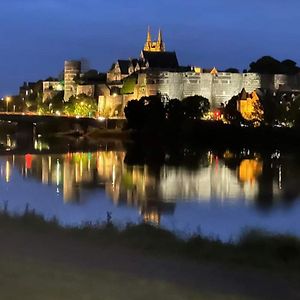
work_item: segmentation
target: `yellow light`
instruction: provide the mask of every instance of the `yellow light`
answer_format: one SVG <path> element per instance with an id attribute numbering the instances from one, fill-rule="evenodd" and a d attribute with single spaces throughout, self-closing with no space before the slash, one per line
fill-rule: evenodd
<path id="1" fill-rule="evenodd" d="M 8 161 L 6 161 L 6 170 L 5 174 L 6 172 L 5 176 L 6 174 L 5 178 L 7 183 L 9 183 L 10 179 L 10 162 Z"/>

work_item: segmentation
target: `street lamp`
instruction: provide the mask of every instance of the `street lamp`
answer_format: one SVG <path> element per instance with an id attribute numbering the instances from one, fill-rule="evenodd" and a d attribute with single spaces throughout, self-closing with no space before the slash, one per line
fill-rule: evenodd
<path id="1" fill-rule="evenodd" d="M 8 114 L 8 103 L 10 102 L 11 98 L 12 97 L 6 97 L 6 111 Z"/>

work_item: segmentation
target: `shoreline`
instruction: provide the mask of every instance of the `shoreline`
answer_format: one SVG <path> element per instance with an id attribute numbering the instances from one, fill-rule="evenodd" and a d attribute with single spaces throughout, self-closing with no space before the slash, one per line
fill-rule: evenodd
<path id="1" fill-rule="evenodd" d="M 269 233 L 262 230 L 250 229 L 242 234 L 236 241 L 222 241 L 217 238 L 212 238 L 195 234 L 188 238 L 183 238 L 168 230 L 147 223 L 135 224 L 129 224 L 121 229 L 113 225 L 110 220 L 96 225 L 86 224 L 77 227 L 61 226 L 56 219 L 47 221 L 42 217 L 30 211 L 25 211 L 22 216 L 10 215 L 5 212 L 0 212 L 0 223 L 2 230 L 6 227 L 19 230 L 27 230 L 40 233 L 51 234 L 55 233 L 64 236 L 73 237 L 80 240 L 88 240 L 93 243 L 104 242 L 108 245 L 119 246 L 144 252 L 152 255 L 156 255 L 166 257 L 176 257 L 190 260 L 196 262 L 206 261 L 219 262 L 231 265 L 239 265 L 268 270 L 278 269 L 292 271 L 299 274 L 300 258 L 300 238 L 292 235 L 284 234 Z M 260 257 L 256 256 L 260 253 Z"/>
<path id="2" fill-rule="evenodd" d="M 119 232 L 110 224 L 105 224 L 99 228 L 84 227 L 80 229 L 60 228 L 55 221 L 48 222 L 28 211 L 22 217 L 11 217 L 4 213 L 0 213 L 0 236 L 2 243 L 0 250 L 0 262 L 1 294 L 6 299 L 70 299 L 82 299 L 83 294 L 90 299 L 102 299 L 109 296 L 109 299 L 173 299 L 226 300 L 275 299 L 295 299 L 300 296 L 299 279 L 299 252 L 287 268 L 281 263 L 263 267 L 254 263 L 249 253 L 242 258 L 228 245 L 222 245 L 217 241 L 208 241 L 197 237 L 184 243 L 168 232 L 148 225 L 130 226 L 123 232 Z M 268 248 L 268 241 L 264 243 L 256 241 L 253 246 L 260 245 L 252 249 L 261 263 L 266 256 L 265 251 L 273 249 L 275 244 Z M 236 262 L 225 260 L 229 254 Z M 278 245 L 290 245 L 278 240 Z M 13 289 L 12 284 L 19 287 Z M 246 244 L 248 249 L 252 244 Z M 298 247 L 300 242 L 296 240 Z"/>

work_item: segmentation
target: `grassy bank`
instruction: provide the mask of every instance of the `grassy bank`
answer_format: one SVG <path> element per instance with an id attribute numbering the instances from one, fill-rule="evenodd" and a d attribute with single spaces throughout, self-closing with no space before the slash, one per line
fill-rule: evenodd
<path id="1" fill-rule="evenodd" d="M 128 225 L 125 229 L 121 231 L 111 224 L 100 224 L 96 226 L 88 224 L 78 228 L 63 228 L 54 220 L 46 222 L 43 218 L 29 212 L 19 217 L 12 217 L 4 213 L 0 213 L 0 226 L 2 231 L 6 228 L 21 230 L 28 230 L 44 234 L 55 234 L 63 237 L 66 236 L 102 245 L 120 246 L 161 257 L 177 257 L 197 261 L 205 261 L 218 262 L 243 266 L 257 267 L 261 269 L 282 270 L 286 270 L 299 273 L 300 269 L 300 240 L 295 237 L 283 235 L 273 235 L 254 230 L 244 233 L 241 237 L 238 242 L 226 243 L 199 236 L 194 236 L 185 241 L 174 234 L 166 230 L 146 224 L 134 225 Z"/>
<path id="2" fill-rule="evenodd" d="M 113 300 L 122 299 L 192 299 L 205 300 L 296 299 L 300 296 L 298 285 L 299 273 L 299 241 L 289 237 L 267 237 L 257 233 L 248 234 L 237 245 L 227 244 L 198 237 L 185 241 L 166 231 L 148 225 L 128 226 L 124 231 L 120 231 L 110 224 L 77 228 L 61 228 L 55 220 L 48 222 L 28 211 L 21 217 L 11 217 L 4 213 L 0 214 L 0 275 L 1 299 L 109 299 Z M 254 264 L 261 268 L 253 268 Z"/>

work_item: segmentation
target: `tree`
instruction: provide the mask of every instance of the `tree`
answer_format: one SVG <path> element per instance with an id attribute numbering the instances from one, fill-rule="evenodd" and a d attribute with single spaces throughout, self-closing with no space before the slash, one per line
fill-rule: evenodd
<path id="1" fill-rule="evenodd" d="M 182 104 L 184 113 L 184 117 L 187 119 L 199 119 L 203 117 L 205 113 L 209 112 L 210 106 L 209 100 L 201 96 L 193 96 L 187 97 L 182 100 Z"/>
<path id="2" fill-rule="evenodd" d="M 129 101 L 127 105 L 124 110 L 126 118 L 127 119 L 129 128 L 137 130 L 146 129 L 151 131 L 156 130 L 162 127 L 166 117 L 166 111 L 160 95 L 155 96 L 143 97 L 139 100 L 135 100 Z"/>
<path id="3" fill-rule="evenodd" d="M 184 117 L 183 105 L 181 101 L 177 99 L 171 99 L 168 103 L 166 107 L 167 118 L 171 123 L 180 124 L 182 121 Z"/>
<path id="4" fill-rule="evenodd" d="M 91 117 L 96 115 L 97 109 L 97 104 L 94 98 L 88 96 L 84 94 L 81 94 L 76 97 L 71 97 L 69 101 L 65 103 L 64 109 L 64 113 L 68 114 L 69 115 L 73 115 L 85 117 Z"/>
<path id="5" fill-rule="evenodd" d="M 277 60 L 270 56 L 264 56 L 256 61 L 251 63 L 249 72 L 251 72 L 263 74 L 277 74 L 281 72 L 281 65 L 280 61 Z"/>
<path id="6" fill-rule="evenodd" d="M 227 103 L 224 108 L 224 118 L 229 122 L 232 124 L 240 125 L 241 122 L 245 121 L 241 114 L 238 110 L 237 107 L 237 103 L 239 99 L 239 98 L 238 94 L 237 96 L 233 96 Z"/>
<path id="7" fill-rule="evenodd" d="M 165 108 L 160 95 L 156 95 L 156 96 L 143 97 L 139 100 L 144 103 L 145 109 L 145 124 L 148 129 L 152 129 L 159 128 L 164 123 L 166 116 Z"/>
<path id="8" fill-rule="evenodd" d="M 300 96 L 299 96 L 295 98 L 290 102 L 289 108 L 288 106 L 287 118 L 289 122 L 296 126 L 300 126 Z"/>
<path id="9" fill-rule="evenodd" d="M 296 62 L 293 61 L 288 59 L 281 62 L 277 60 L 270 56 L 264 56 L 256 61 L 251 63 L 249 72 L 251 72 L 263 74 L 285 74 L 292 75 L 297 74 L 300 70 L 300 68 L 296 66 Z"/>
<path id="10" fill-rule="evenodd" d="M 260 101 L 264 115 L 263 121 L 265 125 L 271 125 L 271 126 L 279 122 L 282 122 L 284 118 L 284 105 L 282 105 L 280 100 L 280 96 L 276 94 L 275 96 L 271 91 L 267 91 L 263 93 L 259 93 Z"/>
<path id="11" fill-rule="evenodd" d="M 145 117 L 145 107 L 143 102 L 141 101 L 136 100 L 132 100 L 127 103 L 127 104 L 124 110 L 125 115 L 128 122 L 128 127 L 132 129 L 139 130 L 143 128 L 144 127 Z"/>

